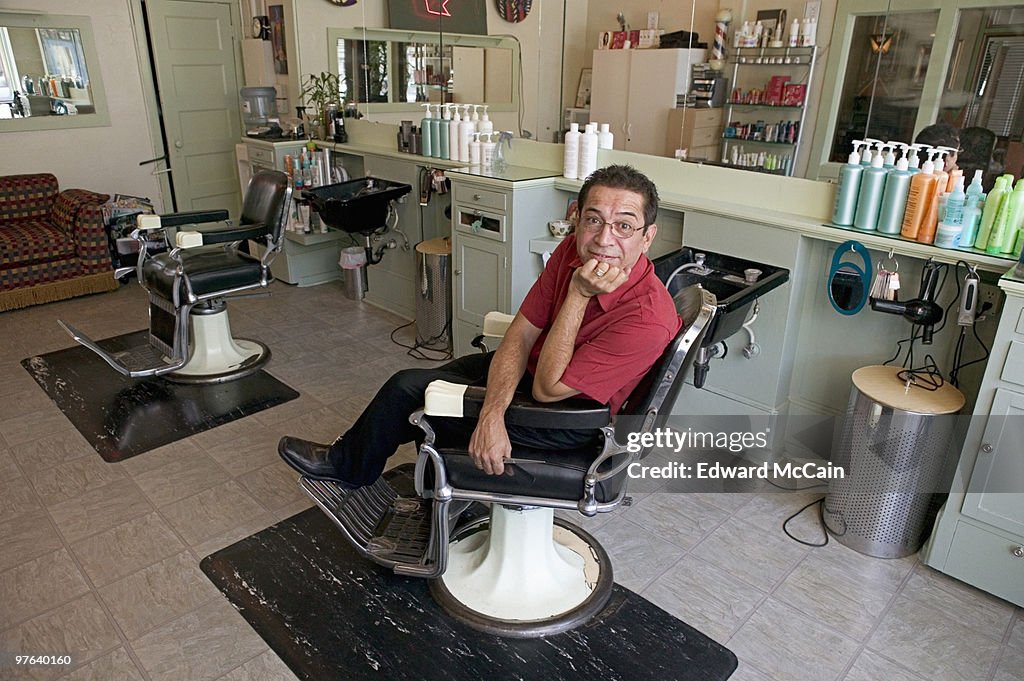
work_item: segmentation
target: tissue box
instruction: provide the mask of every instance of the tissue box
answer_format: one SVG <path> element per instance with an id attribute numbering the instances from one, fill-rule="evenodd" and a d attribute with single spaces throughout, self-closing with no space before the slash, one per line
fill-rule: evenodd
<path id="1" fill-rule="evenodd" d="M 657 48 L 660 43 L 660 35 L 664 32 L 659 29 L 645 29 L 639 31 L 639 40 L 636 47 L 643 48 Z"/>

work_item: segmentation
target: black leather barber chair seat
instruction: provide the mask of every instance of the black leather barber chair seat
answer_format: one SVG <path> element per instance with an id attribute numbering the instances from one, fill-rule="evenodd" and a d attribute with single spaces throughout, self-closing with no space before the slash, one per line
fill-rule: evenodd
<path id="1" fill-rule="evenodd" d="M 436 381 L 428 387 L 424 408 L 409 418 L 425 432 L 415 469 L 416 496 L 399 496 L 384 476 L 372 485 L 349 492 L 332 483 L 302 478 L 301 485 L 362 555 L 401 574 L 430 578 L 433 596 L 452 616 L 478 629 L 503 636 L 528 637 L 551 635 L 583 624 L 604 607 L 613 587 L 611 564 L 602 546 L 582 528 L 554 516 L 555 508 L 591 516 L 615 509 L 625 498 L 629 465 L 642 459 L 649 451 L 626 445 L 629 433 L 648 432 L 663 425 L 716 309 L 716 297 L 696 284 L 675 294 L 676 306 L 686 324 L 631 395 L 621 413 L 613 417 L 608 408 L 582 399 L 543 404 L 518 394 L 506 414 L 507 422 L 543 428 L 594 429 L 598 436 L 593 447 L 571 451 L 545 451 L 516 447 L 503 475 L 490 477 L 475 468 L 465 449 L 451 448 L 436 440 L 429 421 L 434 417 L 475 417 L 483 403 L 485 389 Z M 490 513 L 467 522 L 458 515 L 475 502 L 490 505 Z"/>
<path id="2" fill-rule="evenodd" d="M 119 372 L 132 378 L 165 375 L 170 379 L 185 382 L 223 382 L 253 373 L 269 361 L 271 351 L 262 342 L 232 338 L 225 301 L 237 297 L 257 295 L 273 281 L 269 266 L 282 244 L 286 218 L 292 190 L 287 175 L 278 171 L 260 171 L 253 176 L 245 192 L 242 213 L 237 225 L 229 223 L 227 210 L 185 212 L 161 216 L 140 216 L 140 225 L 132 234 L 142 247 L 136 269 L 139 283 L 148 291 L 150 304 L 149 344 L 116 354 L 108 353 L 88 337 L 63 320 L 59 323 L 80 343 L 94 351 Z M 189 228 L 176 232 L 174 249 L 147 258 L 147 232 L 170 228 Z M 247 239 L 260 244 L 262 256 L 253 256 L 239 248 Z M 218 222 L 218 226 L 203 230 L 193 229 L 196 225 Z M 124 276 L 125 270 L 118 270 L 114 276 Z"/>

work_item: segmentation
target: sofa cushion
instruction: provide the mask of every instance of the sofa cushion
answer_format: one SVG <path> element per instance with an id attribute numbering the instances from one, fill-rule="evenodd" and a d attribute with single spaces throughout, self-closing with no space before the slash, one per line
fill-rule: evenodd
<path id="1" fill-rule="evenodd" d="M 10 222 L 0 222 L 0 268 L 3 268 L 47 262 L 69 258 L 75 256 L 75 247 L 71 238 L 60 228 L 45 219 L 27 219 Z"/>
<path id="2" fill-rule="evenodd" d="M 54 175 L 47 173 L 12 175 L 0 177 L 0 223 L 20 219 L 45 219 L 49 216 L 52 205 L 58 194 L 58 181 Z"/>

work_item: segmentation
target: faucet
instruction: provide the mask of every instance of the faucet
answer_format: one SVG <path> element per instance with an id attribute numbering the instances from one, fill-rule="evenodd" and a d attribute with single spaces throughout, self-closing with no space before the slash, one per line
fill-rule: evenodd
<path id="1" fill-rule="evenodd" d="M 697 351 L 693 366 L 693 383 L 695 388 L 700 389 L 704 386 L 709 369 L 709 363 L 711 359 L 718 357 L 724 359 L 728 352 L 728 348 L 722 340 L 710 346 L 701 346 Z"/>

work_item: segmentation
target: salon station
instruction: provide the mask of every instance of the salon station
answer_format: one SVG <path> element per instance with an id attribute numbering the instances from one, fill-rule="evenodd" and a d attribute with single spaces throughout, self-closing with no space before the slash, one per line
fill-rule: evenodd
<path id="1" fill-rule="evenodd" d="M 21 679 L 654 679 L 763 681 L 1024 680 L 1024 6 L 1013 0 L 746 0 L 720 3 L 566 0 L 98 0 L 0 0 L 0 348 L 0 676 Z M 477 388 L 431 386 L 422 409 L 409 415 L 418 440 L 401 448 L 377 483 L 356 489 L 299 475 L 277 456 L 283 435 L 328 443 L 348 428 L 391 375 L 492 349 L 563 240 L 578 238 L 581 187 L 596 169 L 632 166 L 658 187 L 657 230 L 647 252 L 684 325 L 617 414 L 584 399 L 540 404 L 517 394 L 508 422 L 601 431 L 596 450 L 515 450 L 503 476 L 475 471 L 466 452 L 435 441 L 431 420 L 479 415 Z"/>

